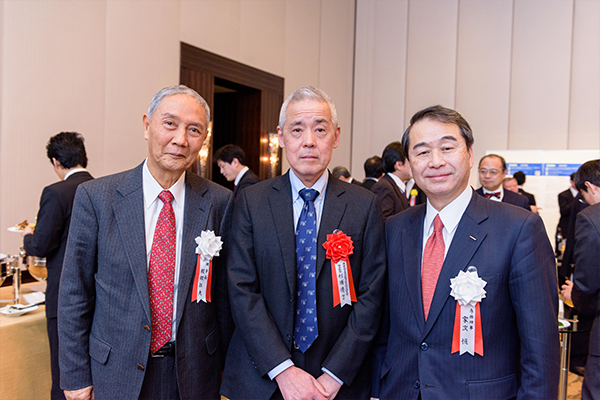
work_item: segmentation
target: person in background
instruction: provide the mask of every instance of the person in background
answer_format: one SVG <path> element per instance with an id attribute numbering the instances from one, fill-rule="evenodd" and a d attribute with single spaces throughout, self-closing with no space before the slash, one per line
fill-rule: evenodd
<path id="1" fill-rule="evenodd" d="M 364 164 L 365 178 L 361 186 L 371 191 L 372 186 L 383 176 L 383 162 L 380 156 L 374 156 L 367 159 Z"/>
<path id="2" fill-rule="evenodd" d="M 480 183 L 483 186 L 476 190 L 476 193 L 493 201 L 502 202 L 518 206 L 530 211 L 529 203 L 526 198 L 513 192 L 504 190 L 502 184 L 507 172 L 506 166 L 506 162 L 503 157 L 495 154 L 490 154 L 485 156 L 480 160 L 478 170 Z"/>
<path id="3" fill-rule="evenodd" d="M 321 89 L 303 86 L 293 92 L 282 105 L 278 126 L 279 142 L 284 149 L 290 168 L 288 173 L 246 188 L 235 205 L 230 254 L 227 267 L 232 312 L 236 326 L 227 357 L 221 394 L 230 399 L 369 399 L 371 385 L 371 364 L 368 355 L 379 324 L 384 293 L 385 251 L 381 211 L 375 195 L 355 185 L 347 185 L 327 172 L 333 149 L 338 146 L 341 134 L 334 103 Z"/>
<path id="4" fill-rule="evenodd" d="M 518 193 L 518 187 L 516 179 L 513 177 L 505 177 L 503 181 L 503 186 L 504 190 L 508 190 L 515 193 Z"/>
<path id="5" fill-rule="evenodd" d="M 573 205 L 573 201 L 578 194 L 579 193 L 575 186 L 574 180 L 576 173 L 572 173 L 570 176 L 570 187 L 562 192 L 558 193 L 558 201 L 560 213 L 560 218 L 557 226 L 556 235 L 557 250 L 560 245 L 559 234 L 560 232 L 561 239 L 566 239 L 569 235 L 569 223 L 571 212 Z"/>
<path id="6" fill-rule="evenodd" d="M 474 163 L 472 147 L 474 140 L 470 125 L 458 112 L 441 106 L 433 106 L 415 113 L 401 140 L 415 180 L 427 195 L 427 203 L 411 208 L 386 220 L 386 247 L 388 255 L 387 304 L 375 351 L 374 397 L 384 399 L 512 399 L 556 399 L 558 395 L 560 352 L 557 321 L 558 301 L 554 255 L 541 219 L 537 214 L 476 195 L 469 185 L 470 171 Z"/>
<path id="7" fill-rule="evenodd" d="M 236 199 L 241 190 L 260 181 L 260 178 L 245 165 L 245 154 L 242 148 L 232 144 L 228 144 L 218 149 L 215 153 L 213 157 L 220 169 L 220 172 L 229 182 L 234 181 L 234 187 L 233 194 Z"/>
<path id="8" fill-rule="evenodd" d="M 405 181 L 406 187 L 406 194 L 408 201 L 410 207 L 420 204 L 426 203 L 427 198 L 426 194 L 416 185 L 414 178 L 412 178 L 406 182 Z"/>
<path id="9" fill-rule="evenodd" d="M 155 95 L 142 119 L 148 154 L 146 160 L 133 169 L 84 183 L 77 189 L 60 290 L 58 314 L 59 325 L 61 384 L 68 399 L 218 399 L 224 356 L 233 327 L 229 308 L 225 272 L 227 234 L 233 197 L 232 192 L 189 171 L 206 137 L 210 111 L 206 101 L 192 89 L 181 85 L 163 88 Z"/>
<path id="10" fill-rule="evenodd" d="M 370 190 L 377 195 L 380 204 L 382 208 L 384 221 L 391 216 L 409 208 L 407 199 L 405 182 L 412 178 L 410 168 L 400 142 L 392 142 L 385 147 L 382 156 L 384 171 L 386 172 Z"/>
<path id="11" fill-rule="evenodd" d="M 48 157 L 60 181 L 46 187 L 42 191 L 39 210 L 37 215 L 35 231 L 28 225 L 21 233 L 23 237 L 23 247 L 28 256 L 46 257 L 47 281 L 45 303 L 46 307 L 47 329 L 49 339 L 52 383 L 51 394 L 51 399 L 65 399 L 64 395 L 60 387 L 60 373 L 58 360 L 59 348 L 57 321 L 57 309 L 59 286 L 68 235 L 72 209 L 76 190 L 78 185 L 94 178 L 85 170 L 88 161 L 84 144 L 84 138 L 78 132 L 62 132 L 50 138 L 46 148 Z"/>
<path id="12" fill-rule="evenodd" d="M 522 188 L 525 183 L 526 179 L 526 174 L 521 171 L 517 171 L 513 175 L 517 182 L 518 186 L 518 193 L 524 196 L 528 199 L 531 211 L 537 213 L 539 209 L 536 204 L 535 196 L 532 194 L 527 192 Z"/>
<path id="13" fill-rule="evenodd" d="M 347 168 L 346 168 L 342 166 L 336 166 L 332 171 L 332 175 L 337 178 L 345 182 L 350 183 L 357 185 L 361 185 L 362 184 L 350 176 L 351 175 Z"/>
<path id="14" fill-rule="evenodd" d="M 580 310 L 588 308 L 594 312 L 595 316 L 589 339 L 589 347 L 582 389 L 582 400 L 594 400 L 600 398 L 600 263 L 599 251 L 600 247 L 600 160 L 592 160 L 583 164 L 576 173 L 575 182 L 577 189 L 579 189 L 589 206 L 578 214 L 575 229 L 575 268 L 573 276 L 573 282 L 567 281 L 562 287 L 562 293 L 565 298 L 572 300 L 576 308 Z"/>

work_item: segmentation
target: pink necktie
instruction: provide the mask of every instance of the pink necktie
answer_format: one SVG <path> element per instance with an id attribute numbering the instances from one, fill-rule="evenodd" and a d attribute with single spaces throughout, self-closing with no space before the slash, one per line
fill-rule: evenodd
<path id="1" fill-rule="evenodd" d="M 444 226 L 438 214 L 434 220 L 434 233 L 429 237 L 424 250 L 422 272 L 422 287 L 423 303 L 425 320 L 427 320 L 428 315 L 440 272 L 444 261 L 445 247 L 442 230 Z"/>
<path id="2" fill-rule="evenodd" d="M 171 339 L 173 308 L 173 290 L 175 267 L 176 229 L 174 212 L 171 203 L 174 197 L 170 192 L 165 190 L 160 193 L 158 197 L 164 203 L 159 215 L 156 226 L 152 245 L 148 275 L 149 293 L 152 320 L 151 351 L 153 354 Z"/>

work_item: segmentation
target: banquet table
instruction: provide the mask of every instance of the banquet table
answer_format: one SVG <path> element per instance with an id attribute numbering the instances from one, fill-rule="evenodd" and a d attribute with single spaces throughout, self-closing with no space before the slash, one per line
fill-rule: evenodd
<path id="1" fill-rule="evenodd" d="M 0 314 L 0 399 L 25 400 L 49 399 L 51 387 L 50 352 L 46 328 L 45 306 L 40 304 L 38 309 L 17 317 L 11 317 Z M 12 286 L 0 287 L 0 308 L 12 303 L 13 291 Z M 24 294 L 44 290 L 46 284 L 36 282 L 22 285 L 20 293 Z"/>

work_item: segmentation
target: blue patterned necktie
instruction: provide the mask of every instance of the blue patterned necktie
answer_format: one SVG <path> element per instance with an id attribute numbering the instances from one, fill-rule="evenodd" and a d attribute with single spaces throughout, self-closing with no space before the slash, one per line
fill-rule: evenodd
<path id="1" fill-rule="evenodd" d="M 303 208 L 298 221 L 296 233 L 297 279 L 297 297 L 294 340 L 301 352 L 306 352 L 318 335 L 316 304 L 316 270 L 317 248 L 317 228 L 314 201 L 320 193 L 313 189 L 303 188 L 299 193 L 304 201 Z"/>

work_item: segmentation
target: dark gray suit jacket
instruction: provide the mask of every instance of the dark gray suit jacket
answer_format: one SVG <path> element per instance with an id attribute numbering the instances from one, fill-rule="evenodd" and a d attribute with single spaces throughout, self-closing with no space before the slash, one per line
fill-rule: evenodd
<path id="1" fill-rule="evenodd" d="M 393 179 L 388 174 L 384 174 L 377 183 L 372 186 L 371 191 L 376 194 L 381 205 L 384 220 L 409 208 L 409 205 L 405 194 L 400 189 Z"/>
<path id="2" fill-rule="evenodd" d="M 514 205 L 525 209 L 531 212 L 528 199 L 524 196 L 518 194 L 508 190 L 504 190 L 504 195 L 501 202 Z M 485 198 L 482 187 L 481 187 L 474 192 Z"/>
<path id="3" fill-rule="evenodd" d="M 424 223 L 426 204 L 416 206 L 386 221 L 386 238 L 388 257 L 388 298 L 381 331 L 381 347 L 377 349 L 379 374 L 375 378 L 375 385 L 380 384 L 373 394 L 383 399 L 416 399 L 420 393 L 423 400 L 446 398 L 466 399 L 557 398 L 560 355 L 557 322 L 557 288 L 554 255 L 539 215 L 497 202 L 489 201 L 473 193 L 472 198 L 458 225 L 441 271 L 427 321 L 424 319 L 421 284 L 421 266 Z M 480 277 L 487 282 L 485 298 L 480 302 L 484 356 L 457 353 L 451 354 L 456 302 L 450 295 L 450 279 L 456 277 L 461 270 L 466 271 L 469 266 L 475 266 Z"/>
<path id="4" fill-rule="evenodd" d="M 321 368 L 325 367 L 345 383 L 338 395 L 338 399 L 370 398 L 370 362 L 367 356 L 379 324 L 385 272 L 385 251 L 381 210 L 375 196 L 364 189 L 329 176 L 318 236 L 317 261 L 317 309 L 319 336 L 304 355 L 292 349 L 296 295 L 296 272 L 295 239 L 291 187 L 289 172 L 282 176 L 258 183 L 244 190 L 236 203 L 233 217 L 230 256 L 228 260 L 228 277 L 232 311 L 236 326 L 227 357 L 221 394 L 233 399 L 270 399 L 277 389 L 277 383 L 269 379 L 268 372 L 287 359 L 292 359 L 295 365 L 316 377 L 322 374 Z M 326 259 L 323 244 L 337 228 L 353 239 L 354 252 L 349 259 L 358 302 L 342 307 L 333 307 L 331 261 Z"/>
<path id="5" fill-rule="evenodd" d="M 76 195 L 60 290 L 58 320 L 59 325 L 61 384 L 63 389 L 71 390 L 93 385 L 96 399 L 133 399 L 139 396 L 149 355 L 151 332 L 151 319 L 149 299 L 141 165 L 132 170 L 94 180 L 80 185 Z M 226 235 L 232 198 L 232 192 L 189 172 L 186 176 L 184 220 L 177 307 L 176 365 L 181 399 L 217 399 L 222 367 L 222 354 L 225 350 L 231 327 L 225 280 L 225 266 L 226 250 L 213 260 L 212 303 L 190 302 L 197 257 L 195 239 L 204 230 L 213 230 L 218 237 Z"/>
<path id="6" fill-rule="evenodd" d="M 238 183 L 234 188 L 233 192 L 234 198 L 237 198 L 241 190 L 256 183 L 260 181 L 260 179 L 255 173 L 250 170 L 247 170 L 245 174 L 243 175 Z"/>

